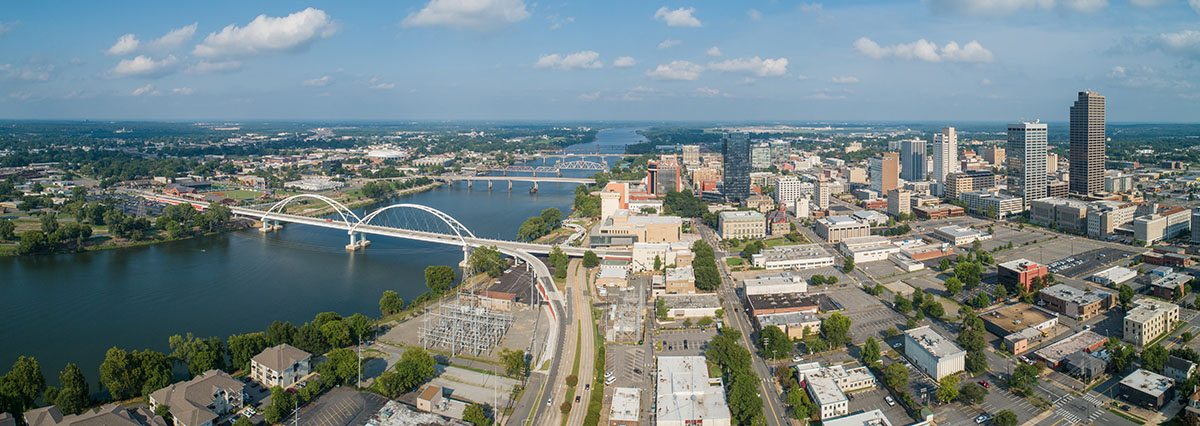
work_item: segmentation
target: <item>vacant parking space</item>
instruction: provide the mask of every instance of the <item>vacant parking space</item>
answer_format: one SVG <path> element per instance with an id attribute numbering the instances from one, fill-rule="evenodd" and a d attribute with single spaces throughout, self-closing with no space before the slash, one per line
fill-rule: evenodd
<path id="1" fill-rule="evenodd" d="M 1051 238 L 1052 234 L 1040 231 L 1033 228 L 1027 228 L 1023 230 L 1001 226 L 993 226 L 992 230 L 993 234 L 993 239 L 981 242 L 981 248 L 989 251 L 1002 246 L 1006 246 L 1011 242 L 1014 248 L 1019 248 L 1025 245 Z"/>
<path id="2" fill-rule="evenodd" d="M 904 273 L 905 271 L 889 260 L 884 260 L 880 261 L 877 261 L 865 263 L 855 264 L 868 275 L 874 278 L 881 278 Z"/>
<path id="3" fill-rule="evenodd" d="M 982 404 L 978 407 L 985 413 L 992 415 L 1004 410 L 1009 410 L 1016 414 L 1020 423 L 1023 423 L 1038 415 L 1041 411 L 1031 402 L 1012 393 L 1008 390 L 992 384 Z"/>
<path id="4" fill-rule="evenodd" d="M 298 416 L 299 424 L 314 426 L 358 426 L 365 425 L 368 421 L 386 402 L 386 398 L 376 394 L 356 392 L 348 388 L 337 388 L 319 398 L 307 407 L 301 410 Z"/>
<path id="5" fill-rule="evenodd" d="M 847 315 L 851 321 L 851 325 L 850 332 L 853 343 L 858 344 L 865 342 L 868 337 L 874 337 L 880 339 L 886 335 L 885 330 L 892 327 L 899 329 L 905 324 L 904 318 L 899 314 L 886 307 L 881 307 L 880 309 L 865 311 Z"/>
<path id="6" fill-rule="evenodd" d="M 642 387 L 648 385 L 650 381 L 649 375 L 653 368 L 651 358 L 648 354 L 648 350 L 645 346 L 625 345 L 610 345 L 606 347 L 605 371 L 613 373 L 614 381 L 609 387 Z"/>
<path id="7" fill-rule="evenodd" d="M 887 418 L 895 424 L 907 424 L 910 417 L 902 406 L 896 401 L 890 406 L 885 399 L 890 394 L 880 386 L 869 390 L 857 391 L 847 395 L 849 398 L 849 411 L 852 413 L 869 411 L 878 409 L 882 411 Z"/>
<path id="8" fill-rule="evenodd" d="M 1105 247 L 1091 250 L 1049 263 L 1050 272 L 1056 274 L 1074 278 L 1085 278 L 1089 275 L 1113 264 L 1123 264 L 1125 260 L 1137 253 L 1114 248 Z"/>

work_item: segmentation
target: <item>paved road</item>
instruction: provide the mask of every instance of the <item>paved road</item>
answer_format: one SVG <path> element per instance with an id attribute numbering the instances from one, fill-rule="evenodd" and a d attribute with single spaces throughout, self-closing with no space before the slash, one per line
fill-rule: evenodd
<path id="1" fill-rule="evenodd" d="M 725 324 L 733 327 L 741 332 L 743 345 L 752 353 L 752 368 L 761 380 L 760 385 L 761 393 L 764 404 L 763 411 L 769 425 L 774 426 L 781 426 L 789 424 L 785 418 L 786 414 L 786 409 L 780 397 L 780 393 L 772 381 L 774 376 L 764 360 L 759 355 L 756 347 L 751 342 L 753 326 L 735 290 L 733 279 L 729 276 L 722 260 L 723 252 L 718 252 L 717 260 L 722 279 L 722 287 L 720 291 L 723 301 L 723 308 L 732 324 Z M 703 238 L 717 250 L 719 250 L 718 241 L 712 230 L 701 225 L 700 230 Z"/>
<path id="2" fill-rule="evenodd" d="M 595 350 L 595 335 L 592 324 L 590 293 L 587 289 L 587 270 L 583 268 L 579 259 L 572 259 L 569 267 L 576 273 L 568 275 L 567 285 L 572 288 L 573 300 L 575 307 L 578 328 L 582 330 L 580 346 L 580 365 L 576 393 L 579 403 L 574 403 L 568 417 L 568 426 L 582 425 L 587 413 L 588 403 L 591 393 L 596 390 L 584 385 L 592 383 L 594 378 Z"/>

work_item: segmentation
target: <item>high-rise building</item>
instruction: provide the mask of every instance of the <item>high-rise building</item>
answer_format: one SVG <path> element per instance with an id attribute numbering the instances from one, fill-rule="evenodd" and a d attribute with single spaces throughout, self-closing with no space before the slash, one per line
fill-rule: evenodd
<path id="1" fill-rule="evenodd" d="M 723 139 L 723 187 L 722 192 L 728 201 L 740 202 L 749 197 L 750 193 L 750 142 L 748 133 L 727 133 Z"/>
<path id="2" fill-rule="evenodd" d="M 1023 208 L 1027 210 L 1033 200 L 1046 197 L 1047 189 L 1046 156 L 1048 138 L 1047 134 L 1048 129 L 1046 124 L 1038 122 L 1020 122 L 1008 124 L 1007 129 L 1008 138 L 1006 151 L 1009 180 L 1008 190 L 1015 195 L 1022 198 Z"/>
<path id="3" fill-rule="evenodd" d="M 870 189 L 882 194 L 898 186 L 899 158 L 898 153 L 886 152 L 880 156 L 872 157 L 869 161 L 870 167 L 869 171 L 870 177 Z"/>
<path id="4" fill-rule="evenodd" d="M 888 214 L 895 216 L 902 214 L 911 214 L 911 203 L 912 193 L 905 189 L 896 188 L 888 192 L 887 197 L 887 210 Z"/>
<path id="5" fill-rule="evenodd" d="M 1105 98 L 1096 92 L 1078 92 L 1078 98 L 1070 109 L 1069 154 L 1070 193 L 1084 195 L 1102 192 L 1104 188 L 1103 176 L 1105 168 Z"/>
<path id="6" fill-rule="evenodd" d="M 774 140 L 769 143 L 771 154 L 771 164 L 782 164 L 788 161 L 790 154 L 790 144 L 788 141 L 780 140 Z"/>
<path id="7" fill-rule="evenodd" d="M 1058 170 L 1058 164 L 1059 158 L 1057 154 L 1048 151 L 1047 156 L 1047 175 L 1055 175 Z"/>
<path id="8" fill-rule="evenodd" d="M 1005 151 L 1004 147 L 992 145 L 983 150 L 983 158 L 994 167 L 1001 167 L 1006 160 Z"/>
<path id="9" fill-rule="evenodd" d="M 699 163 L 700 159 L 700 147 L 697 145 L 683 145 L 682 148 L 682 158 L 684 163 L 689 164 L 695 164 Z"/>
<path id="10" fill-rule="evenodd" d="M 926 143 L 924 140 L 916 139 L 902 141 L 901 148 L 902 163 L 901 174 L 904 179 L 910 181 L 921 181 L 925 180 L 927 174 L 926 165 L 927 167 Z"/>
<path id="11" fill-rule="evenodd" d="M 933 155 L 932 178 L 938 185 L 937 193 L 940 194 L 944 193 L 945 178 L 947 174 L 953 173 L 958 171 L 959 164 L 957 160 L 957 137 L 955 128 L 951 127 L 944 127 L 941 133 L 934 134 L 933 141 Z"/>
<path id="12" fill-rule="evenodd" d="M 814 199 L 813 201 L 820 210 L 828 209 L 832 190 L 832 186 L 830 182 L 826 181 L 819 181 L 815 187 Z"/>
<path id="13" fill-rule="evenodd" d="M 795 176 L 783 176 L 777 180 L 775 187 L 775 192 L 776 204 L 792 205 L 801 194 L 801 183 Z"/>
<path id="14" fill-rule="evenodd" d="M 763 170 L 769 168 L 771 164 L 771 150 L 768 144 L 764 143 L 759 143 L 751 146 L 750 159 L 751 167 L 755 170 Z"/>

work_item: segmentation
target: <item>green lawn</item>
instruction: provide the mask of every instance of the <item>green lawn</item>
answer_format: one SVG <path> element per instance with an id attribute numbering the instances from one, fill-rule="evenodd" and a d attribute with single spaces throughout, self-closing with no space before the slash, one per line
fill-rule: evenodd
<path id="1" fill-rule="evenodd" d="M 724 259 L 728 266 L 736 266 L 744 264 L 744 260 L 742 258 L 738 257 L 728 257 Z"/>
<path id="2" fill-rule="evenodd" d="M 225 197 L 239 201 L 248 199 L 252 199 L 257 198 L 262 196 L 264 193 L 256 191 L 240 190 L 229 190 L 227 191 L 218 191 Z"/>
<path id="3" fill-rule="evenodd" d="M 810 242 L 805 238 L 801 235 L 802 238 L 800 242 L 793 242 L 787 239 L 782 237 L 774 238 L 763 240 L 764 244 L 768 247 L 773 247 L 793 245 L 809 244 Z"/>

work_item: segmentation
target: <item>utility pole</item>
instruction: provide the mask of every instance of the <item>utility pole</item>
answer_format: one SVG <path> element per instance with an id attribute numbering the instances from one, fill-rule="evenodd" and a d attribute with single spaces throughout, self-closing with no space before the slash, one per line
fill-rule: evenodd
<path id="1" fill-rule="evenodd" d="M 361 387 L 362 381 L 362 341 L 360 336 L 357 349 L 358 349 L 357 353 L 358 357 L 358 380 L 356 383 L 356 387 Z"/>

